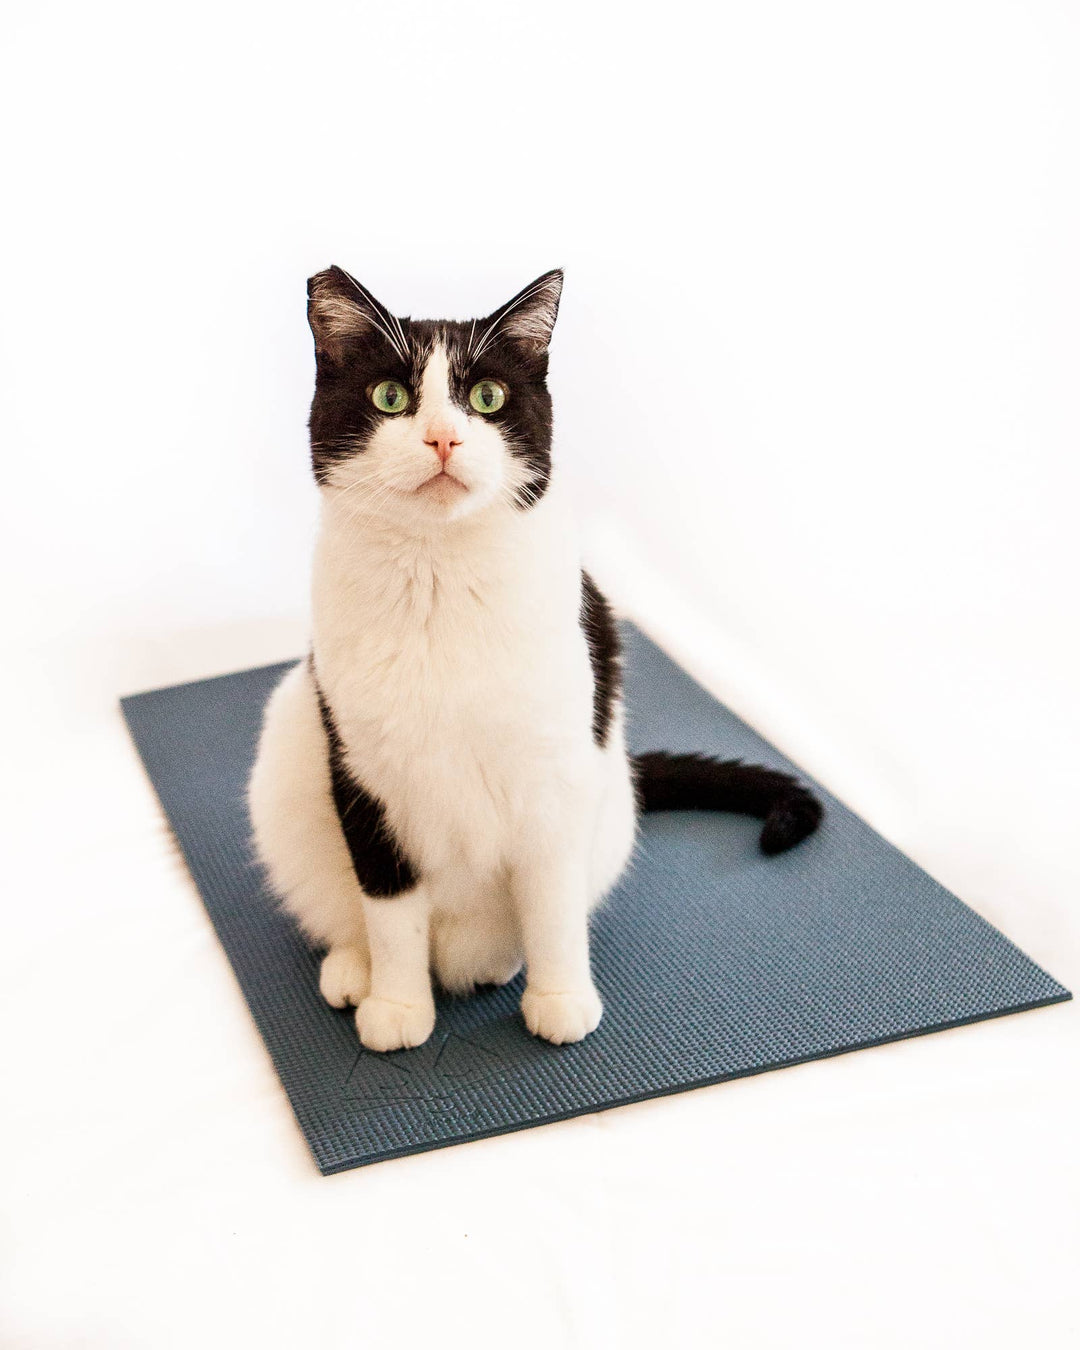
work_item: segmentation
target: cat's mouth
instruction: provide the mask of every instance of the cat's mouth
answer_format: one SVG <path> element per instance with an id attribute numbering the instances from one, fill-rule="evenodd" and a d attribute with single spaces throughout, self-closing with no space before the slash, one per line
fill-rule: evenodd
<path id="1" fill-rule="evenodd" d="M 417 494 L 428 495 L 444 500 L 450 500 L 468 491 L 467 486 L 458 478 L 444 468 L 420 484 L 416 490 Z"/>

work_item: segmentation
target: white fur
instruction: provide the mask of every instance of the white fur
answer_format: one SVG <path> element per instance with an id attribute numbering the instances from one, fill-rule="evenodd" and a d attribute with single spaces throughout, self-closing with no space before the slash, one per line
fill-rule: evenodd
<path id="1" fill-rule="evenodd" d="M 354 1001 L 362 1043 L 380 1051 L 420 1044 L 433 1030 L 431 972 L 451 992 L 468 993 L 477 983 L 506 982 L 526 963 L 525 1019 L 531 1031 L 557 1043 L 579 1040 L 597 1025 L 602 1011 L 589 971 L 587 916 L 622 872 L 632 848 L 636 816 L 620 709 L 602 750 L 591 740 L 593 675 L 580 622 L 580 565 L 567 510 L 556 483 L 532 510 L 516 510 L 509 495 L 522 473 L 494 426 L 453 406 L 446 389 L 446 355 L 437 347 L 424 374 L 419 405 L 410 415 L 386 419 L 366 451 L 339 465 L 324 490 L 313 582 L 313 653 L 319 681 L 338 726 L 351 772 L 385 807 L 387 823 L 422 880 L 408 896 L 371 899 L 360 892 L 331 795 L 327 745 L 307 664 L 290 671 L 270 700 L 249 794 L 256 846 L 274 887 L 311 940 L 327 948 L 320 988 L 335 1007 Z M 441 464 L 426 441 L 433 426 L 449 424 L 461 442 L 446 466 L 464 485 L 429 483 Z"/>

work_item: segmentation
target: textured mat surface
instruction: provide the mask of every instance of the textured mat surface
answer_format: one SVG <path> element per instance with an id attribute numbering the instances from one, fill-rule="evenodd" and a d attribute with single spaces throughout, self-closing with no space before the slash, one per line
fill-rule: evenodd
<path id="1" fill-rule="evenodd" d="M 267 695 L 288 666 L 278 665 L 124 699 L 124 714 L 320 1170 L 331 1172 L 1062 1000 L 1070 994 L 1000 934 L 826 793 L 828 814 L 820 832 L 791 853 L 767 860 L 757 850 L 757 821 L 689 812 L 645 818 L 637 861 L 593 923 L 594 972 L 606 1006 L 599 1030 L 577 1046 L 556 1048 L 529 1037 L 517 1010 L 521 982 L 465 1000 L 442 1000 L 433 1038 L 421 1049 L 382 1056 L 361 1049 L 350 1015 L 329 1009 L 317 995 L 318 962 L 267 895 L 250 855 L 243 792 Z M 636 631 L 627 627 L 627 678 L 632 748 L 698 749 L 789 769 L 794 767 Z"/>

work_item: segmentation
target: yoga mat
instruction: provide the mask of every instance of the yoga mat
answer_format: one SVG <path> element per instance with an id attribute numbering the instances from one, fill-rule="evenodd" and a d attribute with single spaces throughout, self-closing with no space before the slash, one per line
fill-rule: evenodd
<path id="1" fill-rule="evenodd" d="M 265 702 L 287 663 L 142 694 L 121 701 L 131 732 L 315 1158 L 325 1174 L 1067 999 L 1071 994 L 998 932 L 824 791 L 827 815 L 819 832 L 789 853 L 768 860 L 757 849 L 759 821 L 692 812 L 644 817 L 634 864 L 593 921 L 593 967 L 606 1010 L 599 1029 L 580 1044 L 558 1048 L 530 1037 L 518 1011 L 522 981 L 463 1000 L 441 998 L 435 1033 L 422 1048 L 379 1056 L 360 1047 L 351 1013 L 331 1010 L 317 994 L 318 954 L 311 951 L 265 889 L 251 851 L 244 795 Z M 801 772 L 697 684 L 639 631 L 624 624 L 631 747 L 704 751 Z"/>

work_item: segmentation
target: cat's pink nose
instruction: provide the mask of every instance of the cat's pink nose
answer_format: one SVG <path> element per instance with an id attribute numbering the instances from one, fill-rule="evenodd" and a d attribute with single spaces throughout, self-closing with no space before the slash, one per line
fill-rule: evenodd
<path id="1" fill-rule="evenodd" d="M 425 436 L 425 443 L 432 448 L 444 466 L 452 455 L 454 450 L 462 443 L 456 427 L 447 422 L 438 421 L 430 425 Z"/>

